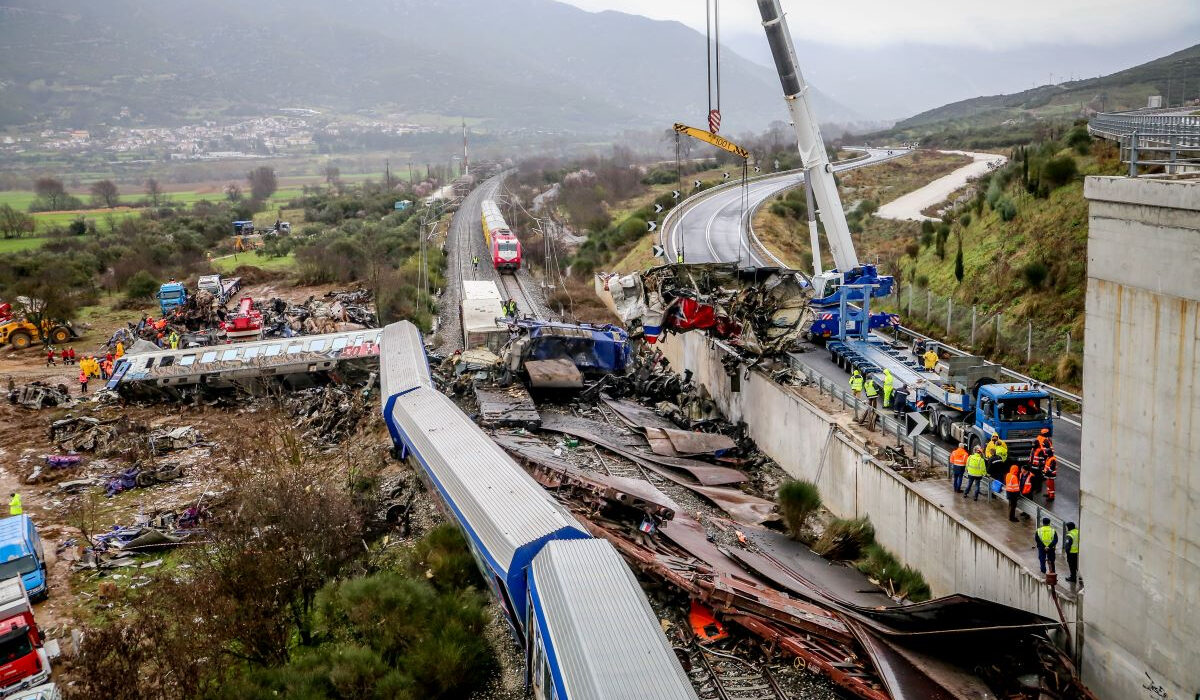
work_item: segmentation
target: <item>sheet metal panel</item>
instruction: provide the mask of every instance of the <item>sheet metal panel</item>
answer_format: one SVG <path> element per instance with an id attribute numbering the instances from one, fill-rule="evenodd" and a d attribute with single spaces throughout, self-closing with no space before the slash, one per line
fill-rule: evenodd
<path id="1" fill-rule="evenodd" d="M 564 530 L 572 530 L 564 536 L 588 537 L 587 533 L 567 511 L 551 499 L 525 471 L 479 428 L 447 397 L 430 387 L 420 386 L 406 393 L 389 398 L 388 425 L 417 455 L 438 489 L 463 521 L 469 535 L 478 541 L 490 563 L 507 576 L 519 548 Z"/>
<path id="2" fill-rule="evenodd" d="M 419 386 L 428 387 L 433 386 L 422 338 L 419 329 L 409 321 L 401 321 L 384 327 L 381 341 L 380 370 L 381 394 L 386 399 L 394 395 Z"/>
<path id="3" fill-rule="evenodd" d="M 660 627 L 658 619 L 628 566 L 606 540 L 551 541 L 535 560 L 532 567 L 533 593 L 551 665 L 557 668 L 556 682 L 561 682 L 565 697 L 571 700 L 695 700 L 697 696 Z"/>

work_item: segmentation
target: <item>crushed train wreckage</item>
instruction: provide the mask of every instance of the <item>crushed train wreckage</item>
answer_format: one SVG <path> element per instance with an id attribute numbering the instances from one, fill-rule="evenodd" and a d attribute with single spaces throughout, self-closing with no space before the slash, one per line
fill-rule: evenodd
<path id="1" fill-rule="evenodd" d="M 800 335 L 810 316 L 811 285 L 806 277 L 797 271 L 773 267 L 743 268 L 731 263 L 665 264 L 628 275 L 599 275 L 596 279 L 597 296 L 611 299 L 612 308 L 635 335 L 639 334 L 649 343 L 654 343 L 661 333 L 680 333 L 696 330 L 727 341 L 748 355 L 769 356 L 785 352 Z"/>

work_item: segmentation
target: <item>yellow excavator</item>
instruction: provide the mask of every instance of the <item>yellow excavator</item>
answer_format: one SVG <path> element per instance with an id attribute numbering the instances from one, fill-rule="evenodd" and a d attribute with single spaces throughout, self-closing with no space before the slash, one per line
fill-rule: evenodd
<path id="1" fill-rule="evenodd" d="M 25 319 L 11 319 L 0 326 L 0 345 L 11 344 L 15 350 L 25 349 L 36 343 L 42 343 L 43 332 L 52 344 L 64 344 L 81 336 L 69 323 L 49 320 L 42 322 L 41 328 Z"/>

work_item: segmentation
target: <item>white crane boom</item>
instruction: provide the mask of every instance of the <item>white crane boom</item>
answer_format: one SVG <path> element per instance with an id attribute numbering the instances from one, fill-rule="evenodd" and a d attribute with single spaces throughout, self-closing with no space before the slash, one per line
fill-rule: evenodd
<path id="1" fill-rule="evenodd" d="M 844 273 L 858 267 L 859 263 L 836 186 L 832 170 L 809 98 L 809 88 L 797 64 L 791 37 L 778 0 L 757 0 L 762 21 L 777 69 L 792 122 L 795 130 L 806 179 L 811 185 L 835 265 L 840 273 Z M 818 277 L 822 276 L 819 268 L 814 271 Z"/>

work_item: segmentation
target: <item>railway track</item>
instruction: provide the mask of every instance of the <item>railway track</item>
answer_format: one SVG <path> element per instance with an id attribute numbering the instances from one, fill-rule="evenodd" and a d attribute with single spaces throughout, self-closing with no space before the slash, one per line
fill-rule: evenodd
<path id="1" fill-rule="evenodd" d="M 519 315 L 532 314 L 536 315 L 538 308 L 532 296 L 526 291 L 524 283 L 517 274 L 513 273 L 499 275 L 505 299 L 512 299 L 516 301 Z"/>
<path id="2" fill-rule="evenodd" d="M 700 700 L 789 700 L 787 695 L 767 665 L 755 664 L 728 653 L 704 647 L 694 643 L 685 649 L 677 649 L 677 654 L 682 653 L 686 658 L 685 669 L 695 688 Z"/>

